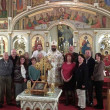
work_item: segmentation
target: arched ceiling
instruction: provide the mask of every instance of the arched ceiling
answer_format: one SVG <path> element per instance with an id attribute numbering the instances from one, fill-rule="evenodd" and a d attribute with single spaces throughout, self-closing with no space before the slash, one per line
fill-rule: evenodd
<path id="1" fill-rule="evenodd" d="M 13 30 L 16 23 L 21 19 L 27 16 L 27 17 L 31 18 L 29 17 L 33 17 L 43 13 L 47 13 L 51 11 L 54 11 L 55 9 L 59 9 L 58 10 L 63 12 L 64 10 L 62 9 L 66 8 L 67 10 L 69 9 L 71 11 L 77 11 L 87 14 L 85 13 L 89 13 L 91 15 L 95 15 L 93 16 L 97 15 L 97 12 L 100 16 L 100 14 L 104 16 L 108 16 L 106 17 L 110 18 L 110 12 L 102 8 L 98 7 L 94 7 L 93 5 L 87 4 L 80 2 L 63 1 L 62 1 L 60 2 L 51 2 L 40 5 L 30 8 L 19 14 L 15 17 L 13 18 L 11 30 Z"/>

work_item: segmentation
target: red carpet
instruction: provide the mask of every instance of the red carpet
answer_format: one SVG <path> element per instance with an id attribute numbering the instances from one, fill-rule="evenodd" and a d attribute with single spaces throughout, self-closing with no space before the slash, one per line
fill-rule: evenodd
<path id="1" fill-rule="evenodd" d="M 60 100 L 60 104 L 59 104 L 59 110 L 79 110 L 73 106 L 72 105 L 66 106 L 64 105 L 64 100 L 62 101 L 62 100 Z M 20 108 L 17 108 L 16 106 L 8 106 L 5 104 L 3 105 L 3 108 L 0 109 L 0 110 L 21 110 Z M 87 107 L 85 110 L 97 110 L 91 107 Z M 106 104 L 106 99 L 104 99 L 104 104 Z M 103 110 L 105 110 L 105 107 L 104 108 Z M 97 102 L 94 100 L 94 102 Z M 105 106 L 105 105 L 104 105 Z"/>

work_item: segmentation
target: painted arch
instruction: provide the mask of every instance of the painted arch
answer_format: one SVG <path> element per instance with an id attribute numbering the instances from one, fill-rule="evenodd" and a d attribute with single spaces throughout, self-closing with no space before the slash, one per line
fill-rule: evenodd
<path id="1" fill-rule="evenodd" d="M 68 2 L 68 6 L 64 4 L 65 2 L 52 3 L 54 2 L 48 4 L 46 4 L 42 7 L 38 6 L 25 11 L 14 18 L 12 22 L 12 29 L 17 30 L 33 30 L 48 29 L 49 26 L 54 23 L 58 21 L 58 22 L 63 21 L 68 21 L 72 24 L 75 25 L 76 28 L 109 28 L 110 26 L 110 22 L 109 16 L 110 18 L 110 12 L 101 9 L 95 8 L 91 4 L 91 7 L 87 5 L 85 5 L 85 6 L 80 3 L 79 5 L 78 3 L 74 4 L 73 2 Z M 54 3 L 54 8 L 53 6 Z"/>

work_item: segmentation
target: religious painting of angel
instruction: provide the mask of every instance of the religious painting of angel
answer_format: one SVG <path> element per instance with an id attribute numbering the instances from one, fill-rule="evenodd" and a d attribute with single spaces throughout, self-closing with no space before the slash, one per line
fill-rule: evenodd
<path id="1" fill-rule="evenodd" d="M 81 36 L 80 39 L 80 53 L 85 54 L 85 51 L 88 50 L 92 50 L 93 41 L 91 36 L 87 34 L 85 34 Z"/>

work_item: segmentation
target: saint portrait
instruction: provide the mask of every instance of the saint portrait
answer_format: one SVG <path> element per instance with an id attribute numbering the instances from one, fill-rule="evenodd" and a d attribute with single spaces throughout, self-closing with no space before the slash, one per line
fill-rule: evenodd
<path id="1" fill-rule="evenodd" d="M 85 34 L 81 36 L 80 39 L 80 53 L 85 54 L 85 51 L 88 50 L 92 50 L 92 41 L 93 43 L 92 38 L 90 35 L 86 34 Z"/>
<path id="2" fill-rule="evenodd" d="M 45 83 L 36 83 L 35 88 L 33 89 L 39 90 L 43 90 L 45 85 Z"/>
<path id="3" fill-rule="evenodd" d="M 36 50 L 37 50 L 37 45 L 40 44 L 41 44 L 44 50 L 44 38 L 40 35 L 35 35 L 32 39 L 32 52 Z"/>
<path id="4" fill-rule="evenodd" d="M 0 58 L 2 56 L 4 52 L 8 52 L 8 39 L 4 36 L 0 36 Z"/>

